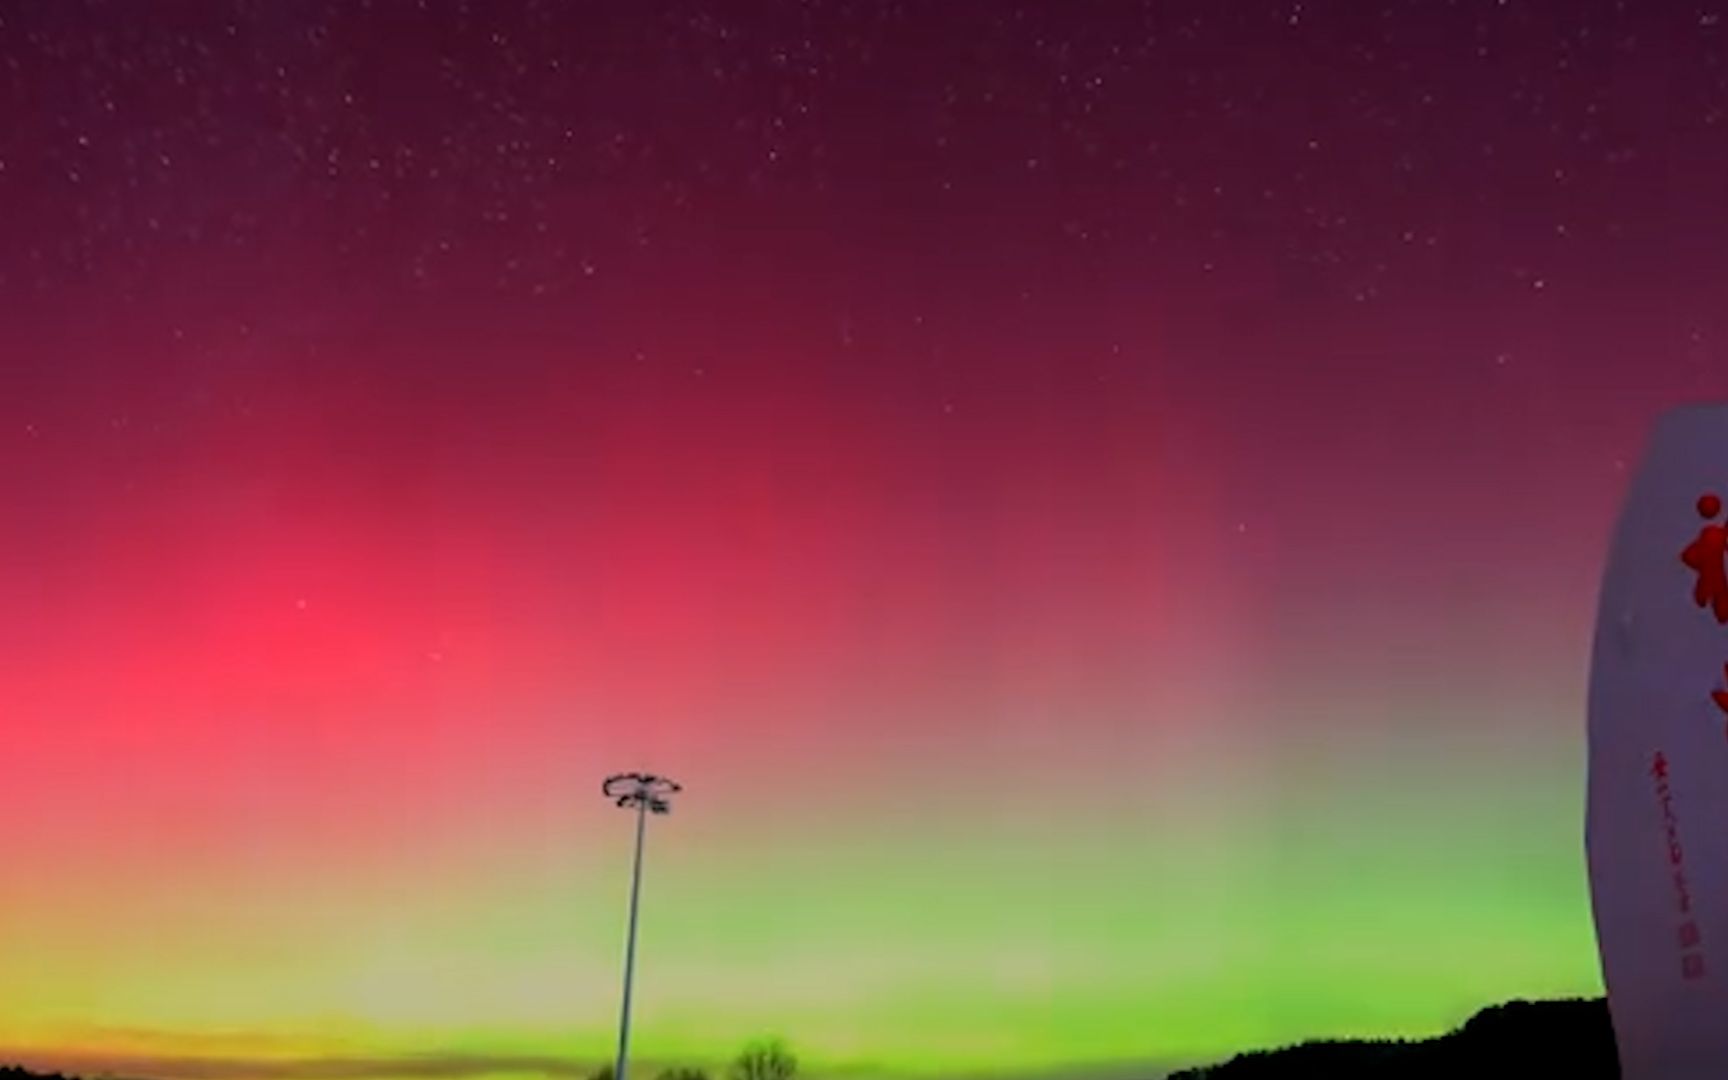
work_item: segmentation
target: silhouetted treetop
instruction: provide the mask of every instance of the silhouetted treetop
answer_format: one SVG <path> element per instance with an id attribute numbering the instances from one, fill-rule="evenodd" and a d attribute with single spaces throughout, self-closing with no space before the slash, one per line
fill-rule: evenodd
<path id="1" fill-rule="evenodd" d="M 729 1074 L 730 1080 L 791 1080 L 797 1073 L 798 1062 L 782 1039 L 775 1038 L 758 1039 L 747 1045 L 733 1061 Z"/>

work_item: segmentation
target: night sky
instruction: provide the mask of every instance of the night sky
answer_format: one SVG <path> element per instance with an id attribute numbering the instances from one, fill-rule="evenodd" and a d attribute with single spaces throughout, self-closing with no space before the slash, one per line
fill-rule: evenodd
<path id="1" fill-rule="evenodd" d="M 615 1023 L 631 831 L 597 791 L 605 773 L 648 767 L 686 783 L 679 811 L 650 828 L 635 1046 L 644 1062 L 714 1064 L 752 1035 L 783 1033 L 817 1074 L 1139 1071 L 1315 1036 L 1433 1033 L 1505 997 L 1599 993 L 1582 852 L 1584 689 L 1597 582 L 1614 512 L 1653 418 L 1667 406 L 1728 395 L 1728 25 L 1711 4 L 1586 0 L 763 3 L 0 0 L 0 1059 L 157 1077 L 475 1077 L 592 1066 L 608 1055 Z"/>

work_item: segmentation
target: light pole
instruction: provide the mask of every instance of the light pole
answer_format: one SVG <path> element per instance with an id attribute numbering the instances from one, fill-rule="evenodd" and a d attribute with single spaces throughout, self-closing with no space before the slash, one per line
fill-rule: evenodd
<path id="1" fill-rule="evenodd" d="M 680 785 L 667 778 L 641 773 L 627 773 L 609 776 L 602 784 L 603 794 L 621 808 L 634 808 L 636 812 L 636 834 L 631 884 L 620 1032 L 614 1080 L 627 1080 L 628 1049 L 640 886 L 646 818 L 649 813 L 666 814 L 670 812 L 670 797 L 682 790 Z"/>

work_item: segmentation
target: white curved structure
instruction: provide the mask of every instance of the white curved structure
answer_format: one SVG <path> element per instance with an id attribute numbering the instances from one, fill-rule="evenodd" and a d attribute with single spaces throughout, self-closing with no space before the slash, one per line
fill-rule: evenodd
<path id="1" fill-rule="evenodd" d="M 1628 494 L 1612 544 L 1600 598 L 1589 695 L 1589 784 L 1586 844 L 1599 949 L 1625 1080 L 1721 1080 L 1728 1075 L 1728 567 L 1728 527 L 1728 405 L 1678 409 L 1662 417 Z"/>

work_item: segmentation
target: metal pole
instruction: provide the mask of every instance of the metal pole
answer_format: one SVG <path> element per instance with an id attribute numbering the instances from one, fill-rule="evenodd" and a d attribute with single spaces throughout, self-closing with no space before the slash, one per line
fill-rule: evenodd
<path id="1" fill-rule="evenodd" d="M 645 823 L 650 799 L 644 791 L 637 801 L 638 816 L 630 900 L 621 1025 L 614 1080 L 627 1080 L 628 1046 L 630 1026 L 633 973 L 637 932 L 638 906 L 645 834 Z"/>

